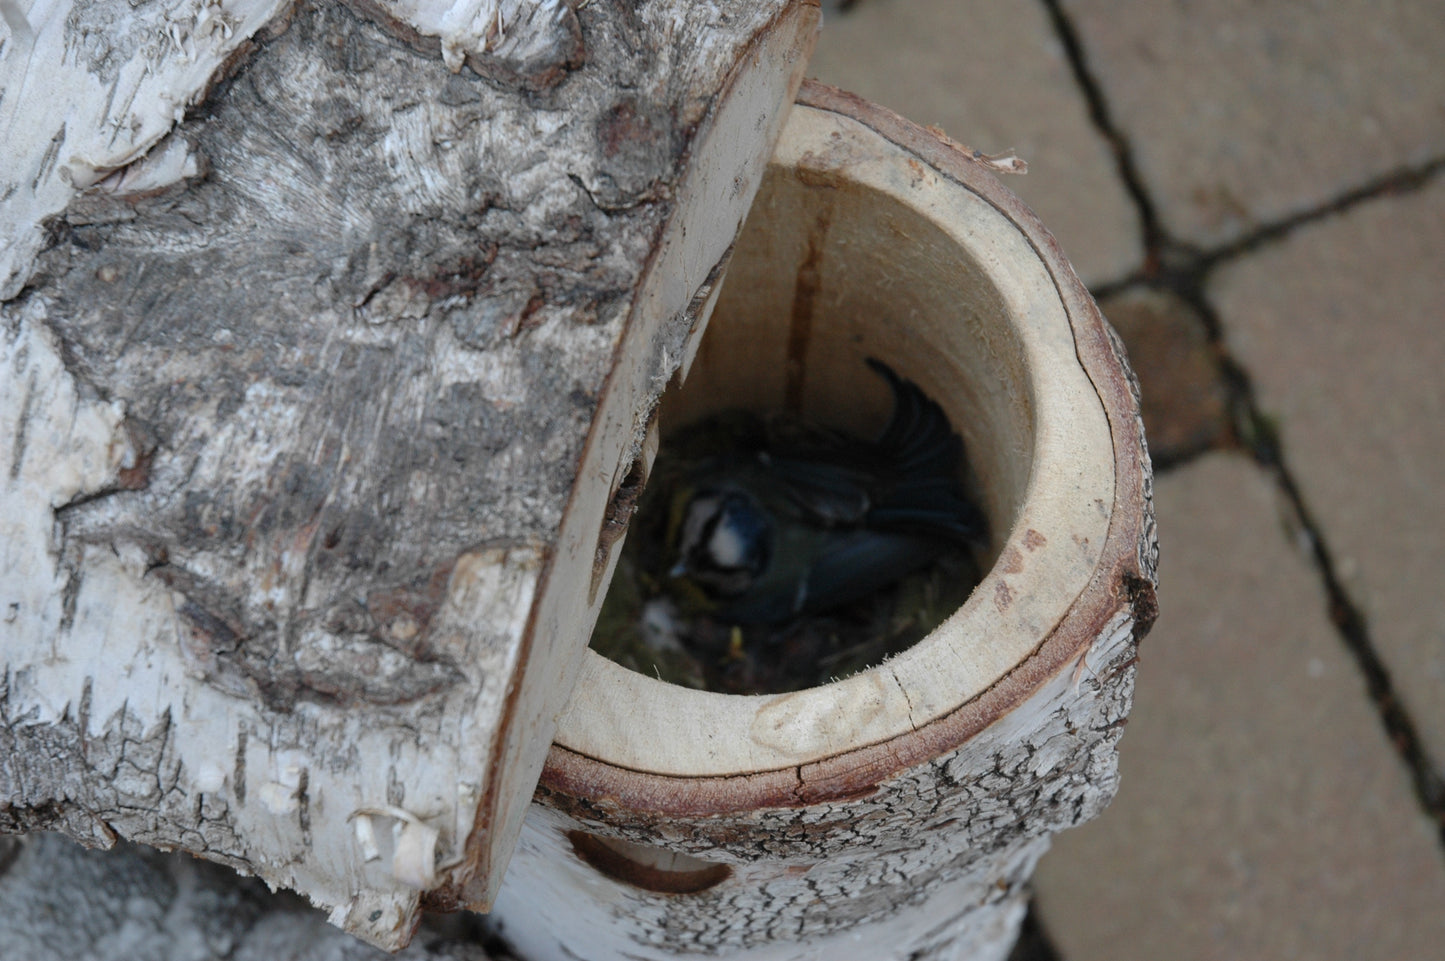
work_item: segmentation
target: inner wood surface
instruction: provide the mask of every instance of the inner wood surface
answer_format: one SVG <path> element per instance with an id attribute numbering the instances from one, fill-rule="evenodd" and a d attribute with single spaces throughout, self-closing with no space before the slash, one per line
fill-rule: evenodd
<path id="1" fill-rule="evenodd" d="M 1088 582 L 1100 555 L 1113 501 L 1112 447 L 1103 407 L 1078 362 L 1066 311 L 1045 265 L 1016 224 L 982 197 L 851 119 L 810 107 L 796 106 L 735 252 L 713 319 L 684 387 L 664 403 L 663 426 L 667 432 L 720 408 L 793 409 L 807 418 L 870 434 L 888 415 L 887 387 L 862 364 L 870 356 L 883 360 L 939 401 L 965 442 L 982 503 L 991 520 L 990 571 L 962 609 L 916 646 L 886 663 L 832 684 L 784 695 L 740 696 L 693 691 L 631 672 L 589 651 L 581 679 L 560 725 L 556 743 L 603 762 L 634 770 L 679 776 L 743 774 L 808 763 L 909 732 L 964 705 L 1026 657 L 1047 635 Z"/>

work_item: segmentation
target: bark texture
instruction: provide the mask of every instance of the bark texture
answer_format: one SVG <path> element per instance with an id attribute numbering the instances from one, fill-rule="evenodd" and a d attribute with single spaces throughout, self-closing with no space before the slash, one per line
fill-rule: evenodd
<path id="1" fill-rule="evenodd" d="M 524 956 L 558 957 L 559 945 L 591 959 L 621 957 L 662 958 L 699 954 L 771 959 L 830 957 L 986 959 L 1006 957 L 1026 908 L 1028 881 L 1052 834 L 1100 814 L 1117 789 L 1117 744 L 1131 700 L 1137 649 L 1132 618 L 1120 617 L 1101 634 L 1080 670 L 1060 672 L 1028 701 L 956 750 L 885 779 L 864 797 L 711 815 L 645 812 L 596 792 L 543 788 L 527 825 L 496 915 Z M 601 862 L 576 832 L 682 852 L 729 870 L 705 890 L 684 894 L 640 886 L 635 865 Z"/>
<path id="2" fill-rule="evenodd" d="M 436 24 L 408 4 L 359 0 L 353 6 L 201 7 L 179 28 L 122 4 L 75 4 L 67 21 L 29 24 L 5 48 L 7 119 L 33 114 L 50 78 L 126 139 L 126 149 L 71 164 L 71 128 L 16 159 L 39 164 L 33 180 L 10 189 L 5 214 L 8 298 L 0 307 L 0 611 L 5 639 L 0 686 L 0 831 L 57 830 L 97 847 L 125 839 L 192 852 L 302 892 L 346 929 L 387 947 L 407 943 L 421 906 L 489 905 L 590 629 L 615 530 L 625 523 L 629 470 L 641 456 L 650 407 L 678 364 L 759 177 L 809 45 L 817 12 L 804 3 L 462 3 Z"/>

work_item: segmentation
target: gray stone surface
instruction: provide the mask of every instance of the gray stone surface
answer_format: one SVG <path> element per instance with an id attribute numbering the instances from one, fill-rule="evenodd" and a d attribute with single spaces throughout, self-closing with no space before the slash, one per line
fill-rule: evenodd
<path id="1" fill-rule="evenodd" d="M 1141 174 L 1167 228 L 1182 238 L 1206 246 L 1233 239 L 1256 225 L 1328 203 L 1345 190 L 1397 169 L 1445 154 L 1445 71 L 1440 68 L 1445 42 L 1445 12 L 1439 4 L 1398 0 L 1340 0 L 1328 3 L 1260 3 L 1255 0 L 1139 0 L 1124 7 L 1111 0 L 1062 0 L 1117 123 L 1131 140 Z"/>
<path id="2" fill-rule="evenodd" d="M 59 835 L 39 833 L 17 840 L 0 835 L 0 961 L 350 961 L 511 961 L 510 955 L 489 951 L 454 917 L 425 922 L 410 947 L 393 956 L 327 924 L 324 914 L 290 893 L 272 893 L 257 879 L 239 877 L 229 869 L 182 854 L 163 854 L 155 850 L 122 843 L 110 851 L 88 850 Z"/>
<path id="3" fill-rule="evenodd" d="M 1254 378 L 1262 408 L 1279 422 L 1287 462 L 1331 550 L 1348 593 L 1363 609 L 1372 636 L 1437 765 L 1445 760 L 1445 513 L 1445 270 L 1445 176 L 1426 189 L 1380 198 L 1302 230 L 1223 271 L 1209 290 L 1222 315 L 1228 346 Z"/>
<path id="4" fill-rule="evenodd" d="M 1325 599 L 1309 562 L 1289 540 L 1270 478 L 1238 455 L 1214 454 L 1160 480 L 1156 491 L 1163 555 L 1160 620 L 1142 648 L 1135 706 L 1121 748 L 1122 791 L 1101 819 L 1060 835 L 1037 875 L 1038 902 L 1049 934 L 1066 961 L 1157 959 L 1421 959 L 1438 956 L 1445 937 L 1445 866 L 1435 833 L 1416 805 L 1404 768 L 1391 751 L 1355 668 L 1325 617 Z"/>
<path id="5" fill-rule="evenodd" d="M 1013 149 L 1030 164 L 1027 175 L 1006 177 L 1005 184 L 1028 203 L 1060 241 L 1072 264 L 1087 284 L 1115 280 L 1138 268 L 1142 257 L 1141 229 L 1107 144 L 1092 125 L 1083 93 L 1077 88 L 1062 47 L 1041 3 L 993 3 L 986 0 L 865 0 L 844 13 L 830 9 L 808 74 L 886 106 L 921 124 L 939 126 L 952 138 L 989 154 Z"/>

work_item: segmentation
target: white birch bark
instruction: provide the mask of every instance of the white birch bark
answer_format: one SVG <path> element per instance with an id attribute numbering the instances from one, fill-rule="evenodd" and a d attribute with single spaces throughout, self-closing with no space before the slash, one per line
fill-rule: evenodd
<path id="1" fill-rule="evenodd" d="M 96 847 L 123 839 L 191 852 L 302 893 L 348 931 L 388 948 L 407 943 L 421 907 L 489 906 L 581 657 L 617 533 L 625 525 L 653 402 L 676 368 L 759 179 L 810 47 L 817 9 L 808 3 L 561 3 L 550 0 L 360 1 L 350 5 L 217 0 L 148 3 L 6 0 L 0 123 L 6 130 L 0 272 L 0 831 L 56 830 Z"/>

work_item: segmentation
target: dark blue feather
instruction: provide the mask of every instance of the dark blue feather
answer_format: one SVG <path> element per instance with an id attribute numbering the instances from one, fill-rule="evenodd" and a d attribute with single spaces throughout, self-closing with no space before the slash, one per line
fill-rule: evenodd
<path id="1" fill-rule="evenodd" d="M 715 533 L 720 525 L 729 536 L 717 543 L 749 548 L 748 558 L 768 558 L 747 578 L 708 562 L 711 543 L 696 542 L 683 546 L 686 572 L 717 600 L 717 616 L 739 623 L 776 623 L 801 614 L 816 614 L 864 596 L 934 561 L 945 549 L 976 544 L 986 533 L 985 516 L 963 495 L 960 479 L 963 445 L 939 405 L 880 361 L 870 359 L 867 364 L 890 384 L 894 405 L 889 421 L 876 440 L 868 442 L 834 432 L 816 431 L 806 435 L 809 441 L 772 439 L 763 447 L 708 458 L 697 472 L 692 503 L 711 511 L 720 491 L 746 490 L 748 509 L 769 516 L 752 518 L 739 513 L 741 500 L 732 497 L 708 522 L 691 528 Z"/>

